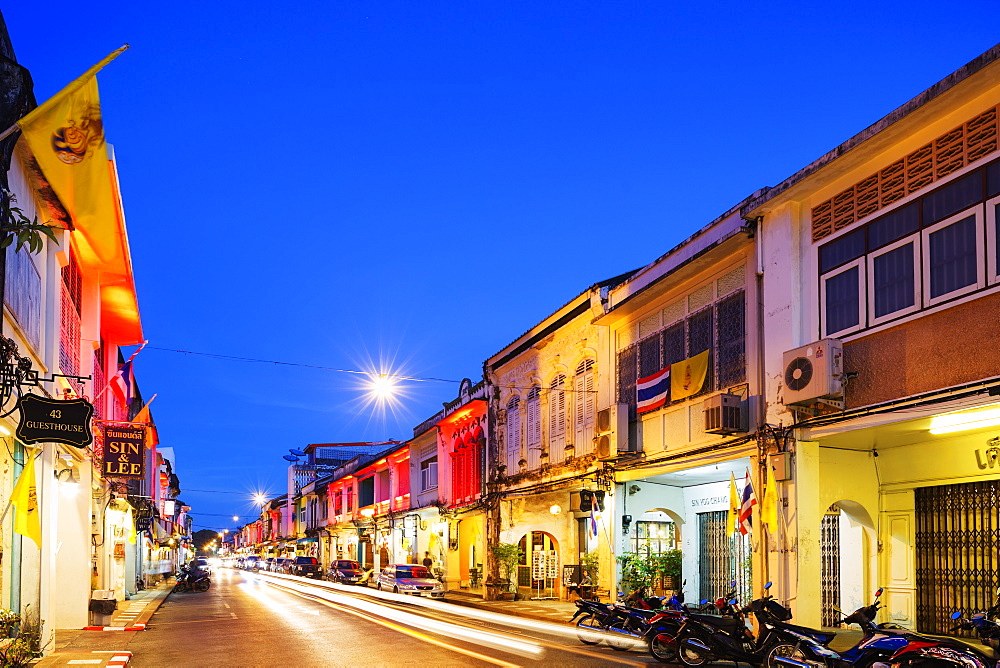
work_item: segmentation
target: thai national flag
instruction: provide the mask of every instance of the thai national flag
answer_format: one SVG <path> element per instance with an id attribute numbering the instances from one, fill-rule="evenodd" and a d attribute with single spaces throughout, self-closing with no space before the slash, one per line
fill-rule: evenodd
<path id="1" fill-rule="evenodd" d="M 131 403 L 133 392 L 134 382 L 134 378 L 131 358 L 120 367 L 118 372 L 111 380 L 109 384 L 110 388 L 121 404 L 126 407 Z"/>
<path id="2" fill-rule="evenodd" d="M 666 403 L 671 388 L 670 371 L 670 365 L 661 370 L 638 380 L 636 385 L 637 389 L 637 412 L 641 413 L 657 409 Z"/>
<path id="3" fill-rule="evenodd" d="M 750 479 L 749 471 L 747 471 L 746 478 L 746 482 L 742 496 L 742 503 L 739 516 L 739 529 L 741 534 L 745 535 L 749 533 L 751 529 L 752 512 L 753 506 L 757 504 L 757 500 Z"/>

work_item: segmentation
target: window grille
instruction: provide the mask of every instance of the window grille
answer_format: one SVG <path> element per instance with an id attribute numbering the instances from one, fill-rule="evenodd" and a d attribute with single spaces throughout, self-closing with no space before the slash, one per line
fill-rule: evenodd
<path id="1" fill-rule="evenodd" d="M 617 356 L 617 397 L 619 402 L 629 405 L 629 420 L 636 420 L 636 383 L 638 379 L 707 350 L 710 352 L 709 371 L 699 396 L 746 381 L 746 290 L 740 290 L 654 335 L 620 350 Z M 675 405 L 688 399 L 668 402 Z"/>
<path id="2" fill-rule="evenodd" d="M 72 252 L 69 263 L 62 270 L 61 313 L 60 346 L 60 366 L 64 374 L 71 375 L 79 375 L 81 302 L 82 293 L 80 271 Z"/>
<path id="3" fill-rule="evenodd" d="M 740 291 L 718 302 L 717 308 L 717 339 L 718 387 L 724 388 L 744 382 L 746 378 L 746 353 L 745 292 Z"/>
<path id="4" fill-rule="evenodd" d="M 713 352 L 714 345 L 714 313 L 712 308 L 707 308 L 689 317 L 688 324 L 688 356 L 691 357 L 707 350 L 709 351 L 709 370 L 701 390 L 695 396 L 700 396 L 713 391 L 715 386 L 714 369 L 715 356 Z"/>
<path id="5" fill-rule="evenodd" d="M 106 381 L 104 363 L 104 357 L 105 349 L 103 340 L 101 340 L 99 348 L 94 352 L 93 379 L 91 386 L 93 398 L 105 389 Z M 105 419 L 104 408 L 106 402 L 103 396 L 100 400 L 94 399 L 94 417 L 98 419 Z M 105 392 L 105 396 L 109 393 Z"/>
<path id="6" fill-rule="evenodd" d="M 33 347 L 39 348 L 41 312 L 41 279 L 28 250 L 15 251 L 15 243 L 6 248 L 5 287 L 4 300 L 24 334 Z"/>

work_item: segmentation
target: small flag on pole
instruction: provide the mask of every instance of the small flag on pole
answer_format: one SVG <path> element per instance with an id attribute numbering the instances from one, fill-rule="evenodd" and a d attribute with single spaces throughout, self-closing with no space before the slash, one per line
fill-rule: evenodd
<path id="1" fill-rule="evenodd" d="M 727 518 L 727 536 L 732 536 L 739 525 L 739 519 L 741 508 L 741 499 L 736 486 L 734 475 L 731 471 L 729 508 Z"/>
<path id="2" fill-rule="evenodd" d="M 121 405 L 127 407 L 131 402 L 133 393 L 134 381 L 133 363 L 131 358 L 119 368 L 117 374 L 110 380 L 109 385 L 110 389 Z"/>
<path id="3" fill-rule="evenodd" d="M 772 466 L 768 463 L 766 466 L 766 485 L 762 499 L 760 511 L 760 516 L 762 524 L 766 525 L 771 534 L 776 534 L 778 530 L 778 501 L 777 486 Z"/>
<path id="4" fill-rule="evenodd" d="M 41 550 L 41 530 L 34 465 L 35 451 L 28 449 L 24 449 L 25 465 L 13 490 L 11 501 L 15 508 L 14 531 L 34 541 L 37 547 Z"/>
<path id="5" fill-rule="evenodd" d="M 670 381 L 671 367 L 667 366 L 663 369 L 648 376 L 639 379 L 636 384 L 637 394 L 637 412 L 641 413 L 657 409 L 665 404 L 670 393 L 671 385 Z"/>
<path id="6" fill-rule="evenodd" d="M 739 530 L 742 535 L 746 535 L 751 532 L 753 506 L 757 504 L 757 499 L 751 483 L 749 471 L 746 472 L 746 483 L 743 491 L 742 500 L 739 518 Z"/>

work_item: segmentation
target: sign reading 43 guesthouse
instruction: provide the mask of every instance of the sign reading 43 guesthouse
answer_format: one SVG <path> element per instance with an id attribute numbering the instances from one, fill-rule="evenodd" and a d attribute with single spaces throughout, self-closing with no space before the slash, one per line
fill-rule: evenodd
<path id="1" fill-rule="evenodd" d="M 20 412 L 20 420 L 16 429 L 16 435 L 23 443 L 30 444 L 42 442 L 61 443 L 79 448 L 85 447 L 92 442 L 91 419 L 93 412 L 93 406 L 84 399 L 66 400 L 53 399 L 33 394 L 25 394 L 17 401 Z"/>
<path id="2" fill-rule="evenodd" d="M 111 476 L 133 478 L 140 478 L 144 477 L 145 449 L 145 427 L 112 424 L 105 427 L 105 434 L 104 457 L 102 470 L 104 476 Z"/>

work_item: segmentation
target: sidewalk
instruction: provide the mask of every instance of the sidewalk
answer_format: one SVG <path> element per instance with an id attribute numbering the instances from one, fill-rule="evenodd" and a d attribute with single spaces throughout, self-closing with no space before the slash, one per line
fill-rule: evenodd
<path id="1" fill-rule="evenodd" d="M 446 592 L 444 600 L 459 605 L 487 610 L 498 613 L 550 622 L 567 623 L 576 611 L 577 607 L 574 603 L 559 599 L 541 600 L 499 601 L 485 601 L 481 596 L 461 590 L 452 590 Z"/>
<path id="2" fill-rule="evenodd" d="M 119 609 L 113 614 L 111 624 L 105 627 L 88 627 L 84 629 L 57 629 L 53 652 L 39 661 L 36 666 L 86 665 L 119 667 L 127 665 L 132 654 L 126 649 L 132 637 L 132 633 L 144 630 L 149 620 L 173 589 L 173 581 L 169 580 L 156 587 L 138 592 L 129 600 L 119 602 Z"/>

